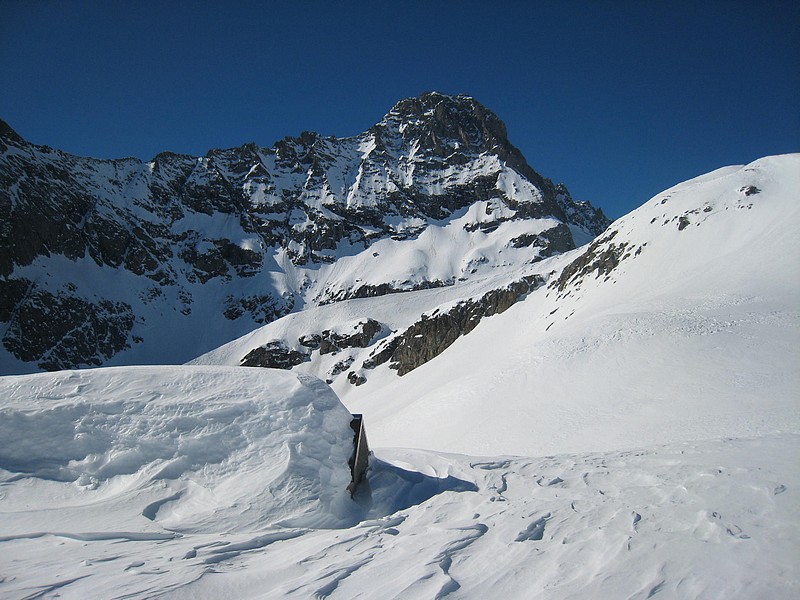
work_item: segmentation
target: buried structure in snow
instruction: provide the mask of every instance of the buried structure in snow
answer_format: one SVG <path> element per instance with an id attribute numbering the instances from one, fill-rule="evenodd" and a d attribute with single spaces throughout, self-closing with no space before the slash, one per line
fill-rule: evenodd
<path id="1" fill-rule="evenodd" d="M 363 519 L 383 516 L 422 501 L 441 491 L 475 489 L 466 482 L 427 476 L 372 460 L 361 414 L 350 414 L 329 387 L 316 378 L 283 370 L 196 366 L 141 366 L 58 372 L 0 378 L 0 482 L 18 491 L 8 492 L 0 508 L 6 537 L 44 531 L 73 532 L 108 529 L 135 531 L 142 529 L 188 533 L 261 531 L 275 527 L 306 528 L 349 527 Z M 63 505 L 70 510 L 51 510 Z M 17 489 L 16 481 L 27 482 Z"/>
<path id="2" fill-rule="evenodd" d="M 362 414 L 353 414 L 353 418 L 350 425 L 354 432 L 353 443 L 353 454 L 349 462 L 352 478 L 348 489 L 353 496 L 359 484 L 364 479 L 366 471 L 369 465 L 369 458 L 370 452 L 367 440 Z"/>

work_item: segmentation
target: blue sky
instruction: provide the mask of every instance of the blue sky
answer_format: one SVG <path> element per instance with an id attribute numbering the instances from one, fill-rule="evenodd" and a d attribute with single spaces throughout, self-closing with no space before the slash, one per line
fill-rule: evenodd
<path id="1" fill-rule="evenodd" d="M 745 163 L 764 155 L 800 151 L 800 9 L 792 2 L 503 2 L 398 2 L 148 2 L 58 2 L 7 0 L 0 4 L 0 115 L 26 139 L 82 155 L 110 158 L 134 155 L 147 160 L 163 150 L 201 155 L 211 148 L 237 146 L 250 141 L 269 147 L 282 137 L 310 130 L 337 136 L 355 135 L 370 127 L 400 99 L 431 90 L 472 95 L 505 120 L 511 140 L 540 174 L 567 185 L 575 198 L 590 200 L 617 218 L 670 185 L 724 165 Z"/>

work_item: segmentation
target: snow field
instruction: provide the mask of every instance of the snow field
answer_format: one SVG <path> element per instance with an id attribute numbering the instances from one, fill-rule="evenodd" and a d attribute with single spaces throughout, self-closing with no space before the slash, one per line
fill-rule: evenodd
<path id="1" fill-rule="evenodd" d="M 800 202 L 800 154 L 766 158 L 745 167 L 728 168 L 672 188 L 612 225 L 606 234 L 617 231 L 608 244 L 629 244 L 618 265 L 606 276 L 593 273 L 577 278 L 561 291 L 551 286 L 539 288 L 507 311 L 483 320 L 471 334 L 461 337 L 440 356 L 400 378 L 380 366 L 361 387 L 333 384 L 338 394 L 350 409 L 365 413 L 373 444 L 423 448 L 458 453 L 538 455 L 551 453 L 614 450 L 674 442 L 800 431 L 800 313 L 796 300 L 800 295 Z M 565 265 L 585 252 L 586 248 L 532 265 L 545 272 L 551 264 L 557 269 L 553 282 Z M 694 223 L 679 231 L 679 218 L 687 213 Z M 752 185 L 761 191 L 749 196 L 742 192 Z"/>
<path id="2" fill-rule="evenodd" d="M 799 533 L 797 435 L 670 445 L 643 450 L 529 458 L 500 457 L 481 458 L 403 450 L 382 450 L 370 479 L 374 491 L 391 472 L 410 464 L 427 474 L 405 475 L 439 480 L 439 494 L 414 496 L 418 503 L 344 529 L 283 530 L 266 534 L 192 534 L 152 543 L 98 540 L 79 545 L 68 539 L 51 538 L 53 544 L 72 544 L 77 554 L 72 557 L 73 575 L 88 572 L 92 576 L 59 588 L 64 598 L 78 598 L 94 589 L 114 589 L 117 598 L 126 594 L 172 598 L 435 598 L 630 598 L 786 598 L 795 595 L 800 585 L 793 559 Z M 9 543 L 22 553 L 34 545 L 41 549 L 43 540 L 19 539 Z M 368 504 L 370 494 L 365 490 L 357 500 Z M 55 550 L 44 553 L 56 564 Z"/>

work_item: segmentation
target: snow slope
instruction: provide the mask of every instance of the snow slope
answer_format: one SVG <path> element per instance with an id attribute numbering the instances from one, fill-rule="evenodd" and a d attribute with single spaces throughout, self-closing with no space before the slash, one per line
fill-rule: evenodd
<path id="1" fill-rule="evenodd" d="M 372 442 L 379 446 L 405 446 L 461 453 L 538 455 L 559 452 L 603 451 L 674 442 L 800 430 L 800 313 L 797 302 L 800 290 L 800 154 L 764 158 L 746 166 L 725 168 L 670 188 L 614 224 L 592 245 L 533 264 L 517 261 L 459 286 L 343 302 L 287 316 L 196 360 L 200 363 L 236 365 L 250 349 L 277 339 L 300 350 L 299 337 L 328 328 L 348 331 L 367 316 L 384 324 L 384 332 L 368 346 L 325 355 L 317 352 L 293 369 L 331 380 L 333 388 L 351 410 L 365 413 Z M 422 315 L 443 312 L 463 298 L 475 297 L 533 273 L 550 281 L 501 314 L 486 318 L 468 335 L 461 336 L 439 356 L 400 378 L 385 364 L 373 369 L 358 369 L 387 338 L 405 330 Z M 333 366 L 345 359 L 367 382 L 354 388 L 344 372 L 331 376 Z"/>
<path id="2" fill-rule="evenodd" d="M 800 155 L 767 158 L 747 166 L 721 170 L 668 190 L 610 227 L 598 249 L 627 243 L 622 253 L 630 255 L 606 276 L 594 272 L 569 280 L 562 291 L 557 286 L 538 290 L 503 314 L 485 320 L 473 333 L 458 340 L 440 357 L 370 394 L 366 385 L 342 396 L 351 408 L 366 413 L 376 443 L 432 448 L 454 452 L 534 454 L 627 448 L 678 441 L 800 430 L 800 250 Z M 462 431 L 478 421 L 481 427 L 466 439 Z M 762 191 L 747 197 L 742 191 L 752 184 Z M 691 223 L 680 231 L 678 225 L 684 214 Z"/>

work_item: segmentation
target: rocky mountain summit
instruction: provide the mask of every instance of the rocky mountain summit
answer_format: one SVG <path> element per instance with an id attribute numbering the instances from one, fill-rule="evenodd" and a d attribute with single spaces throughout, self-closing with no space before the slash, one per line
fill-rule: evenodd
<path id="1" fill-rule="evenodd" d="M 163 152 L 147 163 L 133 158 L 107 160 L 79 157 L 28 142 L 0 121 L 0 364 L 3 374 L 109 364 L 183 362 L 293 311 L 343 300 L 460 284 L 509 264 L 532 262 L 571 249 L 603 232 L 609 220 L 589 203 L 573 201 L 567 190 L 536 173 L 508 139 L 503 122 L 471 97 L 429 93 L 397 103 L 381 121 L 359 136 L 337 139 L 307 132 L 265 148 L 252 143 L 228 150 L 211 150 L 202 158 Z"/>

